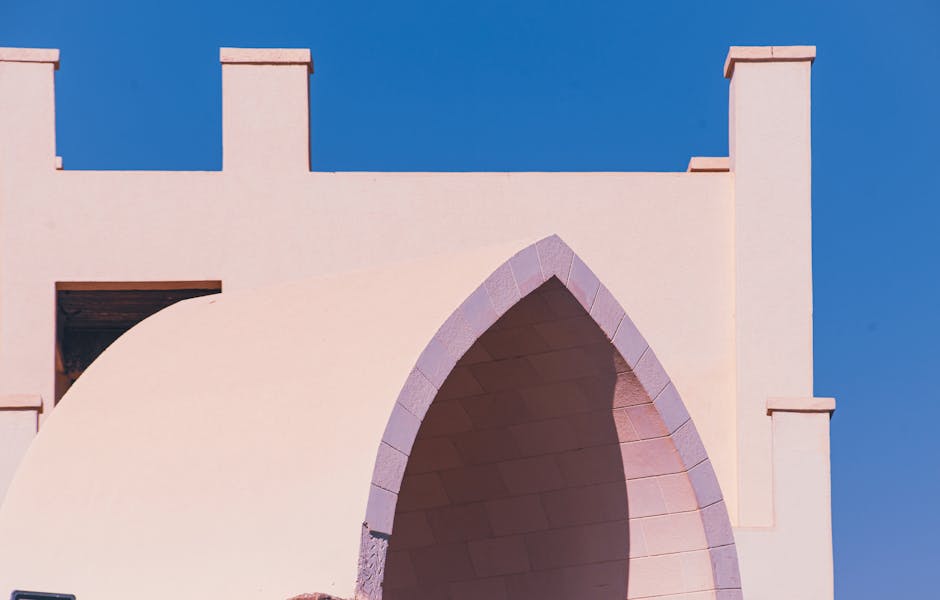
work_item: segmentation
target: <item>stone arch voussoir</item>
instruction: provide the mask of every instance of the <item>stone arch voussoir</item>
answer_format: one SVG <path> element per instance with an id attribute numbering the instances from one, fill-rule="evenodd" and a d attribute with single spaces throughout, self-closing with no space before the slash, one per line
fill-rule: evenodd
<path id="1" fill-rule="evenodd" d="M 398 495 L 407 462 L 423 419 L 440 388 L 465 352 L 504 314 L 529 294 L 554 277 L 562 283 L 593 319 L 632 371 L 661 418 L 681 460 L 681 472 L 687 474 L 702 522 L 711 569 L 711 588 L 721 600 L 733 600 L 741 597 L 737 555 L 732 530 L 719 485 L 703 444 L 683 402 L 656 355 L 619 303 L 593 272 L 559 236 L 552 235 L 524 248 L 495 270 L 458 308 L 443 324 L 420 355 L 393 407 L 378 451 L 362 534 L 356 600 L 377 600 L 381 598 L 388 540 L 392 534 Z"/>

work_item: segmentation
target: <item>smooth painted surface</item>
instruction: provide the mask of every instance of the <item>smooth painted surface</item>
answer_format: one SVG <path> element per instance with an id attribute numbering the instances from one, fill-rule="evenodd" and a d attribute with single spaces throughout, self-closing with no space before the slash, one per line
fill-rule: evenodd
<path id="1" fill-rule="evenodd" d="M 222 64 L 223 106 L 222 110 L 223 132 L 223 169 L 227 171 L 252 171 L 269 174 L 287 171 L 305 172 L 309 170 L 309 107 L 308 77 L 310 69 L 309 50 L 304 57 L 287 56 L 288 63 L 255 63 L 235 62 L 252 59 L 252 52 L 241 51 L 242 55 L 227 57 L 224 51 L 221 56 Z M 273 57 L 261 55 L 255 59 L 271 61 Z"/>
<path id="2" fill-rule="evenodd" d="M 735 62 L 730 79 L 730 161 L 734 175 L 735 219 L 735 263 L 736 381 L 738 430 L 739 494 L 738 523 L 750 527 L 773 526 L 772 439 L 770 420 L 766 413 L 766 398 L 777 396 L 812 396 L 811 158 L 810 151 L 810 62 L 804 53 L 804 60 L 775 62 Z"/>
<path id="3" fill-rule="evenodd" d="M 105 599 L 169 566 L 179 577 L 153 586 L 146 593 L 163 598 L 178 579 L 203 592 L 262 597 L 320 590 L 349 596 L 354 581 L 359 533 L 375 452 L 395 397 L 416 357 L 449 313 L 496 267 L 537 238 L 557 233 L 605 284 L 645 335 L 688 406 L 717 472 L 733 522 L 747 497 L 763 512 L 788 495 L 774 495 L 768 418 L 761 395 L 812 395 L 796 389 L 777 389 L 778 354 L 754 352 L 753 340 L 780 339 L 784 359 L 811 365 L 811 348 L 788 310 L 778 311 L 758 263 L 781 269 L 809 289 L 807 171 L 782 173 L 766 160 L 775 148 L 808 158 L 809 135 L 794 138 L 765 121 L 777 116 L 753 96 L 733 94 L 731 173 L 309 173 L 297 99 L 308 85 L 303 64 L 223 65 L 223 104 L 230 117 L 247 110 L 249 125 L 227 121 L 226 153 L 238 159 L 222 172 L 75 172 L 55 170 L 52 138 L 49 105 L 26 100 L 51 96 L 52 64 L 10 65 L 15 78 L 0 81 L 22 114 L 0 113 L 3 131 L 21 132 L 21 121 L 38 124 L 31 154 L 3 153 L 0 273 L 0 392 L 41 394 L 47 419 L 0 511 L 0 561 L 12 566 L 0 587 L 55 587 Z M 171 308 L 130 331 L 87 371 L 55 411 L 51 410 L 55 281 L 222 280 L 225 295 Z M 779 93 L 780 106 L 808 106 L 808 87 L 788 77 L 792 64 L 808 72 L 808 63 L 739 64 L 735 79 L 748 68 Z M 759 181 L 775 176 L 795 181 L 795 193 L 768 194 Z M 799 493 L 819 499 L 829 488 L 818 478 L 800 482 Z M 807 296 L 799 289 L 781 291 L 785 307 L 803 305 Z M 813 504 L 815 534 L 828 522 L 828 505 Z M 806 577 L 831 580 L 831 565 L 820 561 Z M 115 575 L 103 580 L 88 564 L 116 565 Z M 773 534 L 776 551 L 805 541 Z M 764 565 L 769 554 L 754 546 L 749 564 Z M 741 182 L 734 171 L 737 160 L 749 166 Z M 794 239 L 784 251 L 772 241 Z M 764 219 L 783 211 L 790 219 Z M 760 578 L 760 567 L 742 577 Z"/>
<path id="4" fill-rule="evenodd" d="M 741 563 L 742 585 L 751 598 L 804 598 L 808 600 L 827 600 L 833 597 L 830 472 L 829 463 L 829 412 L 792 412 L 774 411 L 772 419 L 774 452 L 773 459 L 775 518 L 775 528 L 738 528 L 735 533 Z M 814 490 L 814 494 L 806 494 L 805 490 Z"/>
<path id="5" fill-rule="evenodd" d="M 25 407 L 19 406 L 11 407 L 0 398 L 0 441 L 0 473 L 9 474 L 14 473 L 19 466 L 28 447 L 35 437 L 38 429 L 38 407 Z"/>
<path id="6" fill-rule="evenodd" d="M 244 289 L 281 281 L 366 268 L 526 237 L 533 240 L 556 232 L 571 244 L 603 280 L 624 289 L 618 296 L 642 330 L 658 341 L 657 353 L 702 408 L 691 408 L 720 470 L 733 479 L 732 439 L 727 436 L 732 401 L 731 360 L 731 218 L 728 174 L 418 174 L 304 173 L 272 177 L 235 173 L 109 173 L 50 171 L 29 188 L 44 198 L 40 204 L 21 194 L 10 196 L 1 225 L 11 246 L 29 247 L 31 240 L 43 235 L 46 243 L 31 254 L 4 253 L 7 277 L 0 281 L 0 295 L 10 308 L 0 315 L 9 322 L 0 332 L 0 387 L 11 393 L 34 389 L 47 399 L 53 396 L 54 291 L 54 281 L 222 280 L 225 290 Z"/>

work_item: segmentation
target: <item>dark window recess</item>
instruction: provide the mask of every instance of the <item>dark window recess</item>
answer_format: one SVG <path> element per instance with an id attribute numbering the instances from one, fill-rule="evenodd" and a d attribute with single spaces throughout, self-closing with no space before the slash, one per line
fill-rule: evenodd
<path id="1" fill-rule="evenodd" d="M 55 402 L 59 400 L 90 364 L 114 341 L 133 326 L 162 309 L 182 300 L 221 292 L 221 281 L 201 281 L 197 282 L 160 282 L 128 283 L 78 282 L 57 284 L 56 369 L 56 385 Z"/>

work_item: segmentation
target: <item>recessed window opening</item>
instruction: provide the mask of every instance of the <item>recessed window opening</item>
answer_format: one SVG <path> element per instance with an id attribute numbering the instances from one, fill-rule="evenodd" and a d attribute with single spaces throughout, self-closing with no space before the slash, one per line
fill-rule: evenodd
<path id="1" fill-rule="evenodd" d="M 221 292 L 221 281 L 134 282 L 56 282 L 56 295 L 55 402 L 59 400 L 84 371 L 111 343 L 136 324 L 159 311 L 182 300 Z"/>

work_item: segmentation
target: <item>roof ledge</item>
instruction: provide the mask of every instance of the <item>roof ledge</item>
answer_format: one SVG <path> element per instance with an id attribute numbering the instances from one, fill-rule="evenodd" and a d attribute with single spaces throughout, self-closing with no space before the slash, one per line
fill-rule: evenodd
<path id="1" fill-rule="evenodd" d="M 730 79 L 733 74 L 735 63 L 740 62 L 795 62 L 808 61 L 812 63 L 816 56 L 816 46 L 731 46 L 724 64 L 724 77 Z"/>
<path id="2" fill-rule="evenodd" d="M 42 397 L 37 394 L 4 394 L 0 396 L 0 410 L 7 409 L 29 409 L 40 410 L 42 407 Z"/>
<path id="3" fill-rule="evenodd" d="M 831 397 L 803 397 L 801 398 L 769 398 L 766 403 L 766 409 L 768 416 L 774 412 L 831 413 L 835 412 L 836 405 L 835 398 Z"/>
<path id="4" fill-rule="evenodd" d="M 730 172 L 730 161 L 729 157 L 691 157 L 687 168 L 687 172 Z"/>
<path id="5" fill-rule="evenodd" d="M 17 62 L 40 63 L 49 63 L 53 64 L 56 71 L 59 67 L 60 53 L 59 49 L 26 48 L 0 47 L 0 62 Z"/>
<path id="6" fill-rule="evenodd" d="M 283 65 L 306 65 L 309 73 L 313 73 L 313 64 L 310 49 L 258 48 L 238 48 L 222 47 L 220 51 L 220 63 L 225 64 Z"/>

